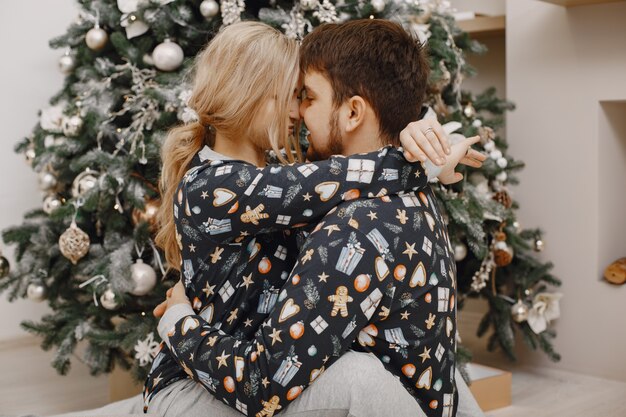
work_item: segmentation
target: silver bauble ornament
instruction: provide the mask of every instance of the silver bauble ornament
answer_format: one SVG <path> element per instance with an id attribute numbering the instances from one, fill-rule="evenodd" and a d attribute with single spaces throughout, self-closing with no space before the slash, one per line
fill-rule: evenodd
<path id="1" fill-rule="evenodd" d="M 39 175 L 39 183 L 41 188 L 45 191 L 49 191 L 53 190 L 56 186 L 58 182 L 56 177 L 52 173 L 43 171 Z"/>
<path id="2" fill-rule="evenodd" d="M 10 271 L 10 265 L 9 261 L 5 257 L 0 255 L 0 278 L 3 278 L 9 275 Z"/>
<path id="3" fill-rule="evenodd" d="M 137 259 L 136 263 L 131 266 L 131 277 L 134 283 L 134 288 L 129 292 L 132 294 L 138 296 L 143 296 L 150 292 L 156 284 L 157 279 L 155 270 L 151 266 L 144 263 L 142 259 Z"/>
<path id="4" fill-rule="evenodd" d="M 96 186 L 98 182 L 98 173 L 90 168 L 86 168 L 83 172 L 76 176 L 72 184 L 72 195 L 76 198 L 81 196 Z"/>
<path id="5" fill-rule="evenodd" d="M 102 294 L 100 297 L 100 302 L 101 304 L 105 309 L 112 310 L 116 309 L 119 305 L 115 294 L 111 288 L 107 288 Z"/>
<path id="6" fill-rule="evenodd" d="M 219 4 L 214 0 L 203 0 L 199 6 L 200 12 L 205 18 L 210 19 L 216 16 L 219 12 Z"/>
<path id="7" fill-rule="evenodd" d="M 68 75 L 72 72 L 76 65 L 76 62 L 74 57 L 68 54 L 64 54 L 59 60 L 59 63 L 58 63 L 60 71 L 64 74 Z"/>
<path id="8" fill-rule="evenodd" d="M 85 38 L 86 43 L 89 48 L 95 51 L 98 51 L 104 48 L 108 40 L 108 35 L 106 31 L 96 25 L 96 26 L 88 31 Z"/>
<path id="9" fill-rule="evenodd" d="M 68 117 L 64 117 L 62 121 L 62 128 L 64 135 L 69 137 L 73 137 L 77 136 L 80 132 L 82 128 L 83 124 L 83 119 L 77 115 Z"/>
<path id="10" fill-rule="evenodd" d="M 315 8 L 319 4 L 319 0 L 300 0 L 300 5 L 303 10 L 311 10 Z"/>
<path id="11" fill-rule="evenodd" d="M 46 196 L 43 202 L 43 209 L 46 214 L 50 214 L 56 209 L 62 206 L 62 203 L 60 199 L 55 195 L 49 195 L 47 196 Z"/>
<path id="12" fill-rule="evenodd" d="M 164 42 L 156 46 L 152 54 L 155 66 L 160 70 L 169 72 L 178 69 L 183 62 L 184 58 L 184 53 L 181 47 L 167 38 Z"/>
<path id="13" fill-rule="evenodd" d="M 371 3 L 372 6 L 375 12 L 379 13 L 383 12 L 386 6 L 386 4 L 384 0 L 372 0 Z"/>
<path id="14" fill-rule="evenodd" d="M 27 296 L 29 300 L 36 302 L 41 302 L 45 300 L 46 294 L 46 290 L 44 286 L 38 283 L 30 283 L 27 288 Z"/>
<path id="15" fill-rule="evenodd" d="M 528 317 L 529 310 L 527 305 L 521 300 L 518 300 L 511 308 L 511 315 L 514 321 L 518 323 L 525 321 Z"/>
<path id="16" fill-rule="evenodd" d="M 540 239 L 536 239 L 534 245 L 534 247 L 535 251 L 540 252 L 544 249 L 545 246 L 544 242 Z"/>
<path id="17" fill-rule="evenodd" d="M 459 243 L 454 246 L 454 260 L 458 262 L 464 260 L 467 255 L 467 247 L 464 243 Z"/>
<path id="18" fill-rule="evenodd" d="M 73 221 L 69 228 L 59 237 L 59 247 L 62 254 L 72 262 L 72 264 L 76 265 L 78 261 L 88 253 L 90 244 L 89 235 L 79 228 L 74 221 Z"/>
<path id="19" fill-rule="evenodd" d="M 34 159 L 36 156 L 36 152 L 33 147 L 29 147 L 25 152 L 25 154 L 26 162 L 31 166 Z"/>

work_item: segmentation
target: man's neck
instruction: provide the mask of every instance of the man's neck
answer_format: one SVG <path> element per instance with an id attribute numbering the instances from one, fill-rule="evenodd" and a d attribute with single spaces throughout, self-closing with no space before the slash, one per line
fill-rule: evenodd
<path id="1" fill-rule="evenodd" d="M 373 152 L 381 148 L 385 142 L 382 140 L 378 126 L 373 127 L 365 127 L 351 134 L 346 134 L 343 141 L 343 155 L 347 156 L 360 153 L 366 153 Z"/>

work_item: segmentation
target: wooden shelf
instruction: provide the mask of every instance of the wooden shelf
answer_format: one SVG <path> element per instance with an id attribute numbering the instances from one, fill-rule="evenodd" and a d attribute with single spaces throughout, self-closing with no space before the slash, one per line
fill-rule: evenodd
<path id="1" fill-rule="evenodd" d="M 625 0 L 539 0 L 546 2 L 566 7 L 571 7 L 587 5 L 595 5 L 623 1 Z"/>
<path id="2" fill-rule="evenodd" d="M 501 16 L 478 16 L 473 19 L 457 21 L 458 26 L 463 30 L 469 33 L 473 37 L 505 36 L 505 15 Z"/>

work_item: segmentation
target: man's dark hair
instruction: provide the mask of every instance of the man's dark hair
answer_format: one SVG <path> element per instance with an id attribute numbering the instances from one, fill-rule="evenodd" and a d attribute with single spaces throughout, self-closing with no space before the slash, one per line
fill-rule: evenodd
<path id="1" fill-rule="evenodd" d="M 357 95 L 368 101 L 379 120 L 381 135 L 394 145 L 399 145 L 399 133 L 409 123 L 418 119 L 422 105 L 425 99 L 429 70 L 426 54 L 420 42 L 404 30 L 401 25 L 387 20 L 365 19 L 336 24 L 325 24 L 318 27 L 304 38 L 301 48 L 300 65 L 302 71 L 315 70 L 323 74 L 329 81 L 334 91 L 333 103 L 337 107 L 351 97 Z"/>

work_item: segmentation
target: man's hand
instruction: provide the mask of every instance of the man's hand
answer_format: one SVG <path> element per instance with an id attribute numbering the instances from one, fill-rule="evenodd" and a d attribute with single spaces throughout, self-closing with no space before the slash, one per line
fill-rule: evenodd
<path id="1" fill-rule="evenodd" d="M 153 311 L 153 315 L 158 318 L 162 317 L 165 313 L 167 309 L 174 305 L 174 304 L 183 303 L 191 304 L 185 293 L 185 289 L 183 283 L 179 280 L 174 287 L 170 288 L 166 293 L 166 300 L 159 304 Z"/>
<path id="2" fill-rule="evenodd" d="M 441 172 L 438 176 L 439 181 L 444 184 L 451 184 L 459 181 L 463 179 L 463 174 L 455 172 L 456 166 L 461 162 L 466 165 L 478 168 L 482 166 L 482 162 L 486 159 L 486 155 L 472 149 L 471 146 L 480 140 L 480 136 L 476 136 L 467 138 L 451 146 L 451 152 L 448 156 L 445 164 L 442 168 Z"/>
<path id="3" fill-rule="evenodd" d="M 418 121 L 409 123 L 400 133 L 400 141 L 405 151 L 405 156 L 409 161 L 414 162 L 418 160 L 424 162 L 428 159 L 432 161 L 435 165 L 443 166 L 446 160 L 446 156 L 451 152 L 448 136 L 439 122 L 435 119 L 423 119 Z"/>

